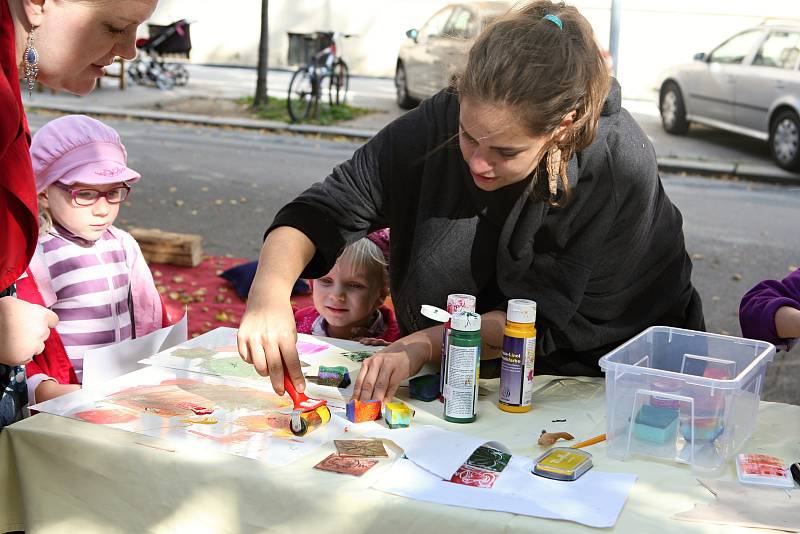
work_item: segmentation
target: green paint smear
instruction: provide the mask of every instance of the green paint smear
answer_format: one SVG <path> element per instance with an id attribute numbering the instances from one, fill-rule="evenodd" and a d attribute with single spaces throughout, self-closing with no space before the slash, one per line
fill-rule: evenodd
<path id="1" fill-rule="evenodd" d="M 471 466 L 497 472 L 502 472 L 509 462 L 512 455 L 490 447 L 482 446 L 475 450 L 466 463 Z"/>
<path id="2" fill-rule="evenodd" d="M 374 354 L 368 351 L 359 351 L 355 352 L 346 352 L 341 355 L 347 358 L 356 363 L 360 363 Z"/>
<path id="3" fill-rule="evenodd" d="M 200 365 L 204 369 L 213 374 L 226 377 L 249 378 L 261 378 L 252 365 L 245 362 L 240 357 L 226 357 L 228 358 L 211 359 L 203 361 Z"/>

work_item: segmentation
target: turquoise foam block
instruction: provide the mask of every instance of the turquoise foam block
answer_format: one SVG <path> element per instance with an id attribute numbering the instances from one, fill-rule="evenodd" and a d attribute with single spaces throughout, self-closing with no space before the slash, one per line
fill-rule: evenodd
<path id="1" fill-rule="evenodd" d="M 663 444 L 675 439 L 678 427 L 678 418 L 679 412 L 677 409 L 654 406 L 646 404 L 642 406 L 637 415 L 634 424 L 634 434 L 638 439 L 655 443 Z"/>

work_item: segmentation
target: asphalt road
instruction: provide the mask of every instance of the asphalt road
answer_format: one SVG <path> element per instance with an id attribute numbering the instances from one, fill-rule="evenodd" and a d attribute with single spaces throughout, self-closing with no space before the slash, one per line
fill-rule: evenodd
<path id="1" fill-rule="evenodd" d="M 136 226 L 202 234 L 204 249 L 211 254 L 225 254 L 256 260 L 264 231 L 280 207 L 314 182 L 324 178 L 335 164 L 349 157 L 358 145 L 344 141 L 145 122 L 109 120 L 109 124 L 119 131 L 129 152 L 129 164 L 144 175 L 121 212 L 117 223 L 121 228 Z M 669 195 L 683 213 L 687 247 L 694 260 L 694 282 L 703 298 L 707 327 L 712 332 L 740 335 L 737 314 L 739 300 L 745 291 L 764 278 L 783 278 L 791 267 L 800 264 L 800 188 L 686 176 L 665 175 L 662 180 Z M 800 349 L 779 358 L 785 361 L 769 370 L 766 397 L 800 404 L 800 389 L 794 383 L 800 376 Z M 31 127 L 36 128 L 52 117 L 48 115 L 30 114 Z"/>

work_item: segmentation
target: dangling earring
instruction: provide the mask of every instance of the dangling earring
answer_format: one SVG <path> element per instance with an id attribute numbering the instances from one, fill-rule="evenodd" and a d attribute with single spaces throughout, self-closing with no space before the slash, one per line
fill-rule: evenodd
<path id="1" fill-rule="evenodd" d="M 32 95 L 32 91 L 36 83 L 39 71 L 38 65 L 39 61 L 39 57 L 38 52 L 34 46 L 34 36 L 36 28 L 32 27 L 28 37 L 27 45 L 24 54 L 23 62 L 24 60 L 25 76 L 27 81 L 29 92 L 29 99 Z"/>
<path id="2" fill-rule="evenodd" d="M 557 192 L 558 181 L 560 173 L 561 163 L 561 151 L 556 145 L 547 151 L 547 168 L 550 196 L 554 198 Z"/>

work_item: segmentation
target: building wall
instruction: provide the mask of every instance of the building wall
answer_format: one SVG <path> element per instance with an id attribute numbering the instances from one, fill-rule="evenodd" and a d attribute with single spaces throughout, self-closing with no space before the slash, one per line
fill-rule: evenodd
<path id="1" fill-rule="evenodd" d="M 668 2 L 652 0 L 620 0 L 622 5 L 619 48 L 618 75 L 626 96 L 649 97 L 660 71 L 668 66 L 690 60 L 694 53 L 709 50 L 734 33 L 759 23 L 766 17 L 800 18 L 800 8 L 796 0 L 672 0 Z M 334 30 L 358 35 L 342 43 L 343 54 L 354 74 L 374 76 L 393 76 L 398 47 L 406 39 L 405 30 L 417 27 L 448 0 L 271 0 L 270 4 L 270 66 L 287 67 L 288 32 L 308 32 L 316 30 Z M 253 0 L 161 0 L 151 21 L 162 24 L 181 18 L 192 20 L 193 62 L 256 65 L 261 2 Z M 570 3 L 577 6 L 592 23 L 600 43 L 608 49 L 611 0 L 575 0 Z"/>

